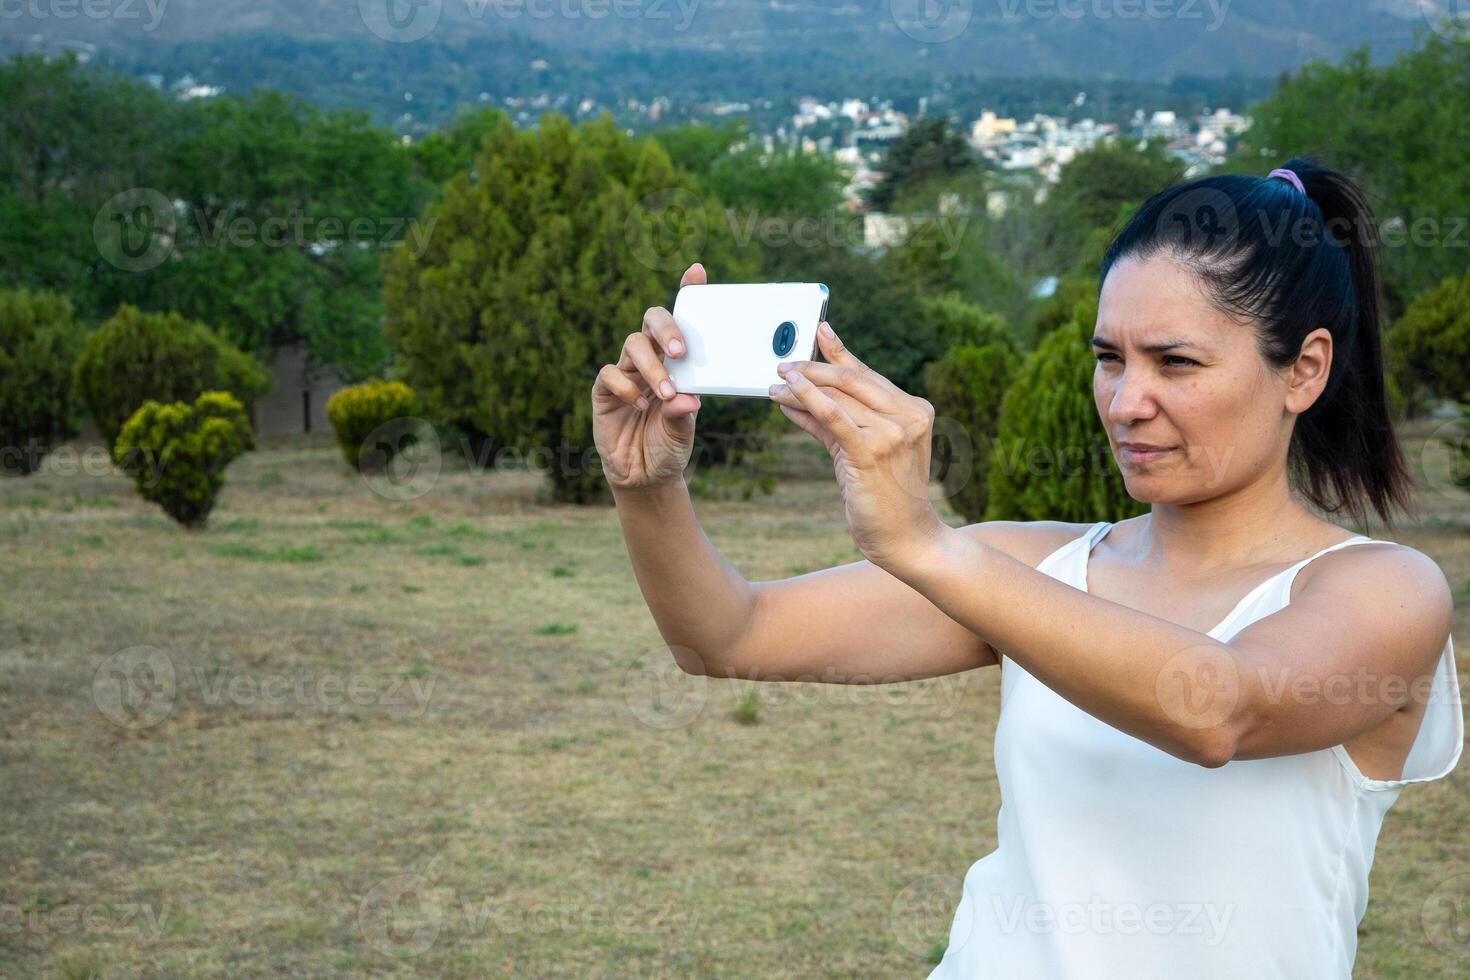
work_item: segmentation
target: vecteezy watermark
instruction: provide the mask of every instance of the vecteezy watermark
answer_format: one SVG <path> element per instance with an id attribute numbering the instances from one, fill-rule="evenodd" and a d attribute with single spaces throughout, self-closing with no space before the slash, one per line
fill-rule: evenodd
<path id="1" fill-rule="evenodd" d="M 965 30 L 973 16 L 974 0 L 888 0 L 889 15 L 902 33 L 921 43 L 941 43 L 959 36 Z"/>
<path id="2" fill-rule="evenodd" d="M 147 646 L 138 646 L 122 650 L 105 659 L 94 672 L 92 690 L 94 703 L 102 715 L 117 726 L 132 730 L 144 729 L 157 725 L 172 713 L 177 695 L 177 673 L 173 659 L 166 651 Z"/>
<path id="3" fill-rule="evenodd" d="M 667 650 L 634 658 L 624 672 L 621 686 L 624 702 L 631 714 L 645 726 L 657 729 L 668 729 L 688 726 L 702 715 L 708 702 L 710 678 L 703 672 L 703 659 L 693 649 L 671 644 Z"/>
<path id="4" fill-rule="evenodd" d="M 1154 20 L 1206 21 L 1204 30 L 1216 33 L 1223 25 L 1232 0 L 995 0 L 1004 20 L 1083 20 L 1111 21 Z"/>
<path id="5" fill-rule="evenodd" d="M 261 219 L 224 210 L 211 217 L 201 210 L 190 211 L 182 202 L 174 202 L 154 188 L 136 188 L 122 192 L 105 203 L 94 219 L 93 236 L 100 255 L 113 266 L 129 272 L 147 272 L 177 255 L 200 249 L 295 248 L 322 255 L 343 247 L 382 249 L 403 244 L 418 258 L 426 252 L 438 217 L 431 216 L 425 223 L 406 217 L 308 215 L 300 210 Z"/>
<path id="6" fill-rule="evenodd" d="M 947 935 L 949 947 L 959 949 L 969 939 L 971 922 L 968 916 L 961 917 L 956 914 L 956 904 L 962 894 L 963 882 L 951 874 L 931 874 L 914 878 L 900 890 L 891 903 L 886 919 L 887 930 L 904 949 L 916 956 L 927 956 Z"/>
<path id="7" fill-rule="evenodd" d="M 0 901 L 0 934 L 51 941 L 64 936 L 105 936 L 130 939 L 147 943 L 156 942 L 161 938 L 171 912 L 171 903 L 166 899 L 161 902 L 68 902 L 57 905 L 34 905 Z"/>
<path id="8" fill-rule="evenodd" d="M 178 219 L 173 202 L 158 191 L 146 188 L 138 188 L 125 191 L 108 200 L 94 218 L 93 238 L 100 255 L 113 266 L 128 272 L 144 272 L 158 267 L 173 254 L 178 230 Z"/>
<path id="9" fill-rule="evenodd" d="M 611 17 L 626 20 L 674 21 L 673 30 L 681 33 L 689 28 L 700 0 L 453 0 L 461 20 L 481 21 L 488 18 L 510 21 L 525 19 L 537 20 L 602 21 Z M 358 0 L 359 16 L 374 36 L 391 43 L 410 43 L 424 39 L 438 27 L 445 13 L 446 0 Z M 461 2 L 464 9 L 460 12 L 456 5 Z"/>
<path id="10" fill-rule="evenodd" d="M 1470 501 L 1470 420 L 1462 416 L 1447 421 L 1437 426 L 1422 443 L 1418 457 L 1421 476 L 1425 484 L 1448 499 L 1464 503 Z"/>
<path id="11" fill-rule="evenodd" d="M 151 450 L 135 447 L 125 451 L 120 466 L 115 466 L 113 458 L 104 447 L 94 446 L 79 450 L 71 445 L 53 446 L 33 437 L 24 445 L 0 446 L 0 473 L 17 474 L 33 474 L 64 478 L 81 476 L 104 477 L 116 475 L 119 468 L 129 472 L 146 471 L 145 487 L 157 486 L 165 465 L 160 456 Z"/>
<path id="12" fill-rule="evenodd" d="M 670 187 L 653 192 L 643 197 L 626 215 L 624 223 L 625 243 L 636 260 L 652 270 L 671 271 L 686 268 L 701 251 L 707 238 L 709 221 L 704 201 L 692 191 L 684 188 Z"/>
<path id="13" fill-rule="evenodd" d="M 359 15 L 367 28 L 380 39 L 392 43 L 411 43 L 427 37 L 437 26 L 443 14 L 443 0 L 358 0 Z"/>
<path id="14" fill-rule="evenodd" d="M 672 901 L 660 903 L 619 902 L 612 904 L 575 898 L 518 902 L 498 896 L 468 893 L 449 885 L 437 885 L 429 874 L 408 873 L 391 876 L 375 884 L 358 902 L 358 924 L 361 935 L 375 951 L 396 959 L 410 959 L 427 953 L 444 934 L 463 939 L 518 935 L 537 937 L 608 932 L 621 936 L 671 937 L 687 933 L 697 922 L 690 907 Z"/>
<path id="15" fill-rule="evenodd" d="M 1470 0 L 1416 0 L 1421 14 L 1434 32 L 1449 40 L 1464 41 L 1470 34 Z"/>
<path id="16" fill-rule="evenodd" d="M 1192 729 L 1206 729 L 1220 726 L 1233 714 L 1241 695 L 1241 684 L 1237 662 L 1222 644 L 1210 643 L 1190 646 L 1174 654 L 1157 673 L 1155 685 L 1155 696 L 1164 713 L 1177 724 Z"/>
<path id="17" fill-rule="evenodd" d="M 436 429 L 429 421 L 414 417 L 401 417 L 384 423 L 373 430 L 360 447 L 358 468 L 363 480 L 374 494 L 385 499 L 399 501 L 415 499 L 431 491 L 438 481 L 443 465 L 442 447 Z"/>
<path id="18" fill-rule="evenodd" d="M 151 33 L 159 28 L 171 0 L 0 0 L 0 21 L 27 20 L 37 22 L 53 21 L 70 22 L 80 18 L 96 21 L 109 20 L 123 22 L 142 21 L 142 32 Z"/>
<path id="19" fill-rule="evenodd" d="M 173 655 L 155 647 L 139 646 L 120 651 L 103 660 L 93 675 L 93 700 L 100 713 L 113 724 L 132 731 L 156 726 L 171 715 L 183 699 L 207 708 L 230 707 L 259 711 L 290 709 L 385 709 L 413 718 L 421 717 L 427 709 L 438 679 L 387 672 L 340 672 L 301 667 L 265 672 L 241 671 L 232 667 L 193 665 L 181 671 Z"/>
<path id="20" fill-rule="evenodd" d="M 1470 954 L 1470 871 L 1443 880 L 1426 898 L 1421 907 L 1420 922 L 1426 936 L 1434 947 L 1442 951 L 1464 957 Z"/>
<path id="21" fill-rule="evenodd" d="M 999 929 L 1005 933 L 1030 932 L 1040 934 L 1085 935 L 1185 935 L 1199 937 L 1202 946 L 1214 947 L 1224 940 L 1236 908 L 1234 902 L 1223 905 L 1210 902 L 1155 902 L 1144 904 L 1128 901 L 1109 901 L 1094 893 L 1085 901 L 1048 902 L 1031 900 L 1027 897 L 991 894 L 986 897 Z"/>

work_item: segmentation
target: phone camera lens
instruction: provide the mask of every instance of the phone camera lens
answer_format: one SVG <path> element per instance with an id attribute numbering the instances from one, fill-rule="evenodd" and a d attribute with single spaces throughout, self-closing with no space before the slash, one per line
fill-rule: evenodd
<path id="1" fill-rule="evenodd" d="M 777 356 L 784 357 L 792 351 L 796 342 L 797 327 L 792 321 L 785 321 L 777 327 L 773 339 L 773 350 Z"/>

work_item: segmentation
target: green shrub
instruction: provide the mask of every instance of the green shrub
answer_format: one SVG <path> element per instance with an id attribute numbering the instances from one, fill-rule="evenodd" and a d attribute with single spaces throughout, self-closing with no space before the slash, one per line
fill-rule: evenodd
<path id="1" fill-rule="evenodd" d="M 21 290 L 0 290 L 0 474 L 25 475 L 33 471 L 53 444 L 75 433 L 75 412 L 71 397 L 71 373 L 82 339 L 69 299 L 56 293 Z"/>
<path id="2" fill-rule="evenodd" d="M 164 511 L 188 529 L 203 526 L 222 486 L 225 467 L 243 452 L 254 447 L 253 435 L 241 403 L 228 392 L 209 391 L 201 394 L 193 404 L 146 402 L 123 424 L 113 449 L 114 461 L 133 476 L 141 496 L 160 505 Z"/>
<path id="3" fill-rule="evenodd" d="M 417 411 L 415 394 L 407 385 L 399 381 L 371 380 L 343 389 L 333 395 L 326 404 L 326 412 L 346 461 L 355 469 L 361 468 L 365 461 L 362 456 L 365 441 L 378 428 L 396 419 L 412 418 Z M 389 465 L 394 454 L 402 448 L 404 443 L 391 440 L 374 447 L 368 458 L 372 468 Z"/>
<path id="4" fill-rule="evenodd" d="M 76 387 L 107 443 L 114 444 L 122 426 L 146 401 L 191 402 L 205 391 L 228 391 L 247 409 L 268 388 L 266 372 L 254 358 L 226 343 L 205 325 L 173 313 L 146 313 L 126 304 L 86 340 L 75 371 Z"/>
<path id="5" fill-rule="evenodd" d="M 1002 397 L 1016 371 L 1016 358 L 1007 344 L 993 343 L 980 346 L 965 344 L 954 346 L 939 360 L 926 367 L 924 385 L 935 411 L 933 462 L 950 505 L 971 523 L 983 520 L 989 498 L 987 477 Z"/>
<path id="6" fill-rule="evenodd" d="M 1097 414 L 1092 392 L 1095 358 L 1088 346 L 1096 311 L 1083 302 L 1071 322 L 1054 329 L 1025 361 L 1017 378 L 1002 398 L 995 445 L 987 476 L 989 498 L 984 520 L 1050 520 L 1080 522 L 1126 519 L 1149 509 L 1129 496 Z"/>
<path id="7" fill-rule="evenodd" d="M 1405 415 L 1420 415 L 1429 407 L 1427 394 L 1462 403 L 1470 403 L 1470 271 L 1463 276 L 1446 278 L 1439 286 L 1416 299 L 1389 332 L 1386 345 L 1390 376 L 1405 404 Z"/>

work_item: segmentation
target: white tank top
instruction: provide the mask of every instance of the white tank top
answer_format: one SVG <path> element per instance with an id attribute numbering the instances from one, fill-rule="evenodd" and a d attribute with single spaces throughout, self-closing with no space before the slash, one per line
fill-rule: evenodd
<path id="1" fill-rule="evenodd" d="M 997 823 L 998 847 L 968 868 L 946 951 L 929 980 L 1095 980 L 1103 977 L 1136 980 L 1350 980 L 1357 944 L 1357 924 L 1366 911 L 1369 873 L 1382 820 L 1404 785 L 1438 779 L 1455 767 L 1462 750 L 1464 727 L 1452 639 L 1441 656 L 1419 731 L 1399 780 L 1365 778 L 1343 746 L 1281 757 L 1234 761 L 1213 769 L 1185 762 L 1090 715 L 1053 692 L 1008 657 L 1001 661 L 1001 710 L 993 746 L 1001 800 Z M 1288 604 L 1295 573 L 1314 558 L 1339 548 L 1379 540 L 1360 535 L 1320 551 L 1256 586 L 1208 635 L 1220 641 Z M 1087 555 L 1113 524 L 1101 522 L 1042 561 L 1038 569 L 1085 592 Z"/>

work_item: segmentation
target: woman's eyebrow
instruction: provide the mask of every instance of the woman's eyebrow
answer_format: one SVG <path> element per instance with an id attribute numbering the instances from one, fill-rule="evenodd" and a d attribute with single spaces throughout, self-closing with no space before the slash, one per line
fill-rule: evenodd
<path id="1" fill-rule="evenodd" d="M 1147 352 L 1165 352 L 1170 350 L 1184 348 L 1203 352 L 1205 348 L 1188 340 L 1178 339 L 1172 339 L 1144 346 L 1142 349 Z M 1092 348 L 1114 350 L 1119 349 L 1113 342 L 1097 336 L 1093 336 L 1090 341 Z"/>

